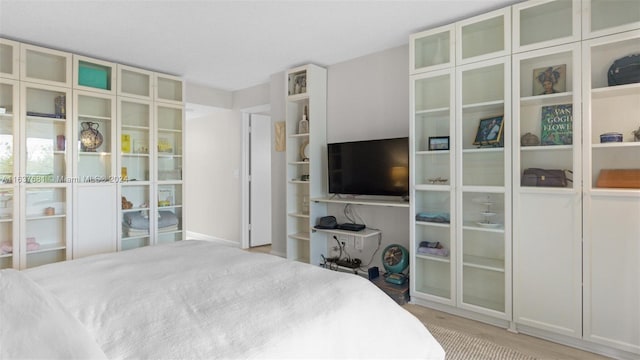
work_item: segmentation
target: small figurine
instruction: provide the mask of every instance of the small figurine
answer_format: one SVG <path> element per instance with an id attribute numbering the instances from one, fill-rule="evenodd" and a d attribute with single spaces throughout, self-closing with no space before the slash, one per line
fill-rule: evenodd
<path id="1" fill-rule="evenodd" d="M 632 131 L 632 132 L 634 135 L 634 141 L 636 142 L 640 142 L 640 127 L 636 130 Z"/>
<path id="2" fill-rule="evenodd" d="M 131 209 L 133 206 L 132 202 L 127 200 L 126 197 L 122 196 L 121 202 L 122 204 L 122 209 Z"/>

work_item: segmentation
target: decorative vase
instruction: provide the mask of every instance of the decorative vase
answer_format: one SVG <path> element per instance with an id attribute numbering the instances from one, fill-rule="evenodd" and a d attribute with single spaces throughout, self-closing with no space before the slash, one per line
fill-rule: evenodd
<path id="1" fill-rule="evenodd" d="M 80 133 L 81 150 L 88 152 L 95 152 L 98 147 L 103 144 L 103 138 L 102 134 L 98 130 L 99 124 L 91 122 L 82 122 L 81 125 L 83 130 Z"/>

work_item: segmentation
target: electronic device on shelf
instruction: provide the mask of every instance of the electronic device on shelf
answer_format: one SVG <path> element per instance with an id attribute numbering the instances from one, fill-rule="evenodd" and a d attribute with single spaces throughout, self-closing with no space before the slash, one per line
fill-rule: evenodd
<path id="1" fill-rule="evenodd" d="M 329 193 L 334 194 L 367 195 L 394 196 L 406 196 L 409 191 L 409 144 L 408 137 L 396 138 L 334 143 L 327 144 L 328 156 L 328 167 Z"/>
<path id="2" fill-rule="evenodd" d="M 360 231 L 365 229 L 367 227 L 363 224 L 348 223 L 338 224 L 337 228 L 341 230 L 354 231 Z"/>

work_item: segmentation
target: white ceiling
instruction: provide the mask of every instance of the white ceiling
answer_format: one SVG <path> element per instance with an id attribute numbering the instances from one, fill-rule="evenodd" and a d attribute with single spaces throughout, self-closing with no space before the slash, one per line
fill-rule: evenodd
<path id="1" fill-rule="evenodd" d="M 0 0 L 0 36 L 16 40 L 181 76 L 187 81 L 223 90 L 233 91 L 268 82 L 270 75 L 301 64 L 312 63 L 326 66 L 408 43 L 409 34 L 510 5 L 519 0 L 325 1 L 283 1 L 105 0 L 76 1 L 60 0 Z"/>

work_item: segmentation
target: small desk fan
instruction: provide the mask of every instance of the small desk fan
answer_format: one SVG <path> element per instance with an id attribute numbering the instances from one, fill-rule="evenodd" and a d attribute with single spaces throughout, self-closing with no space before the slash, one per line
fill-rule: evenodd
<path id="1" fill-rule="evenodd" d="M 396 244 L 391 244 L 385 248 L 382 254 L 382 263 L 388 275 L 386 276 L 385 281 L 395 284 L 400 285 L 404 284 L 407 278 L 402 272 L 409 266 L 409 255 L 407 249 L 400 245 Z"/>

